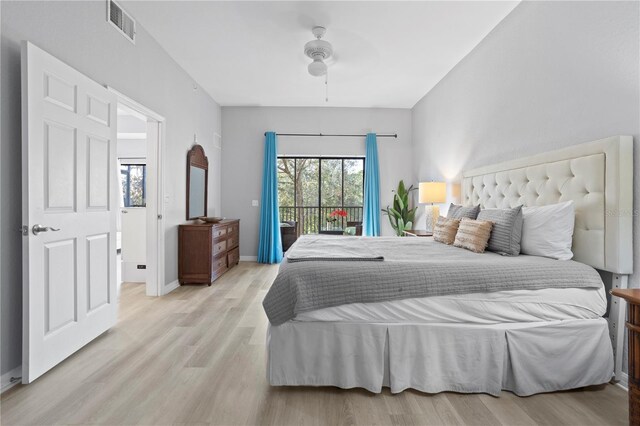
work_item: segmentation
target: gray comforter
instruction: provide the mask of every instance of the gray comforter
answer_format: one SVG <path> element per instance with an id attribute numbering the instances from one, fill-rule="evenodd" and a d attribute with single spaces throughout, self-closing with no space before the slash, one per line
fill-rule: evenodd
<path id="1" fill-rule="evenodd" d="M 478 254 L 459 248 L 438 243 L 428 238 L 303 236 L 292 247 L 298 261 L 290 263 L 285 257 L 277 276 L 263 302 L 263 306 L 271 324 L 278 325 L 294 318 L 298 313 L 352 303 L 370 303 L 412 298 L 467 293 L 490 292 L 519 289 L 569 288 L 584 287 L 598 288 L 603 285 L 599 275 L 592 267 L 573 261 L 560 261 L 541 257 L 524 255 L 508 257 L 489 252 Z M 383 261 L 344 260 L 338 261 L 332 258 L 353 257 L 355 253 L 363 253 L 370 257 L 384 257 Z M 326 255 L 333 259 L 315 260 L 318 255 L 318 245 L 325 243 L 330 250 Z M 304 245 L 314 248 L 307 253 L 303 249 Z"/>

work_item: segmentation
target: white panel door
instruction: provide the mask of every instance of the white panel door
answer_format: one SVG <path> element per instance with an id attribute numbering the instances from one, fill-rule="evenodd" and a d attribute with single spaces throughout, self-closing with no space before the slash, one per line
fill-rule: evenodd
<path id="1" fill-rule="evenodd" d="M 118 206 L 116 184 L 116 97 L 102 86 L 30 43 L 24 41 L 22 48 L 23 170 L 23 384 L 31 382 L 114 325 L 117 315 L 116 270 L 116 212 Z"/>

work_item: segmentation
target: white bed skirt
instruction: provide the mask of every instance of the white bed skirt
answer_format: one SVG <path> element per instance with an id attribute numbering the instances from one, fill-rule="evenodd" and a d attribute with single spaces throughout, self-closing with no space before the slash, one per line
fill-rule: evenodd
<path id="1" fill-rule="evenodd" d="M 393 394 L 410 388 L 429 393 L 451 391 L 467 393 L 485 393 L 497 396 L 504 389 L 521 396 L 606 383 L 612 378 L 614 366 L 612 348 L 608 333 L 608 323 L 604 318 L 561 321 L 486 325 L 464 324 L 396 324 L 317 322 L 290 322 L 269 328 L 267 335 L 267 379 L 271 385 L 315 386 L 360 387 L 375 393 L 381 392 L 383 386 L 389 387 Z"/>

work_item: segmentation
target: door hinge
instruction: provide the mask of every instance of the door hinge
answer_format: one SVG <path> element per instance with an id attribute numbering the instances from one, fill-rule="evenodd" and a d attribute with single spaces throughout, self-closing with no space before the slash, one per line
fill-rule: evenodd
<path id="1" fill-rule="evenodd" d="M 23 225 L 19 230 L 23 236 L 28 236 L 29 234 L 29 227 L 27 225 Z"/>

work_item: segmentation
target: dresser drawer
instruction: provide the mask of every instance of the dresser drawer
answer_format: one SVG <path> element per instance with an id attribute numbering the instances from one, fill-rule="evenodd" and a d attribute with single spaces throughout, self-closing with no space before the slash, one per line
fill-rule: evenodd
<path id="1" fill-rule="evenodd" d="M 227 240 L 227 248 L 229 249 L 237 247 L 239 244 L 239 234 L 237 233 L 233 233 L 235 234 L 230 234 Z"/>
<path id="2" fill-rule="evenodd" d="M 227 240 L 225 239 L 226 240 L 217 241 L 213 243 L 213 256 L 215 256 L 227 250 Z"/>
<path id="3" fill-rule="evenodd" d="M 228 270 L 228 267 L 226 265 L 226 256 L 222 256 L 222 259 L 225 261 L 223 266 L 214 271 L 212 271 L 212 281 L 216 280 L 219 277 L 223 274 Z"/>
<path id="4" fill-rule="evenodd" d="M 225 226 L 217 226 L 212 228 L 214 229 L 212 230 L 213 234 L 213 238 L 217 238 L 223 236 L 227 234 L 227 227 Z"/>
<path id="5" fill-rule="evenodd" d="M 234 223 L 227 226 L 227 234 L 238 233 L 239 231 L 239 223 Z"/>
<path id="6" fill-rule="evenodd" d="M 239 248 L 236 248 L 231 250 L 227 253 L 228 264 L 228 267 L 231 267 L 239 262 Z"/>
<path id="7" fill-rule="evenodd" d="M 214 272 L 227 267 L 227 262 L 226 255 L 225 257 L 224 255 L 217 258 L 214 258 L 212 262 L 212 272 Z"/>

